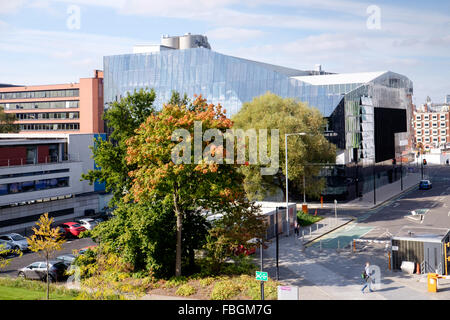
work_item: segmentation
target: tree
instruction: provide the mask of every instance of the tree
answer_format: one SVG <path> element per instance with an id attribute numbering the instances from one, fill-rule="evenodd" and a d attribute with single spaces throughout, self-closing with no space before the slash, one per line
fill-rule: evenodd
<path id="1" fill-rule="evenodd" d="M 0 244 L 0 269 L 2 269 L 9 265 L 10 261 L 11 260 L 7 259 L 7 255 L 11 253 L 14 254 L 21 256 L 22 256 L 23 252 L 18 249 L 14 250 L 15 249 L 6 249 L 6 245 L 4 244 Z"/>
<path id="2" fill-rule="evenodd" d="M 288 160 L 289 180 L 296 186 L 302 188 L 303 175 L 307 181 L 315 179 L 322 167 L 315 165 L 307 165 L 313 163 L 318 164 L 334 163 L 336 158 L 336 149 L 335 145 L 327 141 L 323 135 L 323 131 L 326 125 L 326 121 L 321 114 L 318 109 L 309 107 L 304 103 L 288 98 L 284 99 L 269 92 L 264 95 L 254 98 L 251 102 L 245 103 L 241 109 L 232 119 L 234 123 L 234 128 L 249 129 L 255 129 L 258 134 L 258 129 L 279 129 L 279 145 L 280 149 L 279 163 L 280 167 L 276 175 L 261 175 L 261 163 L 241 167 L 242 172 L 245 176 L 244 186 L 249 199 L 262 199 L 267 195 L 267 191 L 273 193 L 277 190 L 281 189 L 285 198 L 285 133 L 292 133 L 307 132 L 307 136 L 293 136 L 288 139 Z M 309 183 L 305 193 L 314 196 L 319 195 L 324 185 L 324 181 L 316 181 Z M 269 146 L 271 144 L 271 135 L 268 131 Z"/>
<path id="3" fill-rule="evenodd" d="M 227 212 L 217 220 L 213 222 L 213 225 L 209 232 L 205 246 L 212 269 L 213 273 L 219 273 L 222 266 L 226 258 L 233 258 L 238 254 L 238 250 L 243 247 L 248 249 L 257 245 L 256 243 L 249 243 L 248 241 L 255 238 L 264 240 L 267 226 L 263 221 L 264 217 L 260 213 L 260 208 L 256 205 L 241 197 Z"/>
<path id="4" fill-rule="evenodd" d="M 203 132 L 208 129 L 216 129 L 222 134 L 232 126 L 232 122 L 226 116 L 220 105 L 207 104 L 205 99 L 200 96 L 193 101 L 192 108 L 178 105 L 165 105 L 159 114 L 149 116 L 136 132 L 136 135 L 127 141 L 127 164 L 137 168 L 129 173 L 133 183 L 129 193 L 126 197 L 128 201 L 154 201 L 160 199 L 164 202 L 172 202 L 176 219 L 176 251 L 175 276 L 181 276 L 182 246 L 182 231 L 183 221 L 187 212 L 201 208 L 208 208 L 213 211 L 220 207 L 224 208 L 230 204 L 242 190 L 242 175 L 237 172 L 237 165 L 220 165 L 212 161 L 196 161 L 195 153 L 190 152 L 192 143 L 195 139 L 194 134 L 196 121 L 201 122 L 201 151 L 208 149 L 213 156 L 226 154 L 226 148 L 222 147 L 214 148 L 210 141 L 202 141 Z M 174 163 L 171 158 L 175 154 L 186 161 Z M 177 128 L 181 133 L 173 139 L 174 133 Z M 213 139 L 219 139 L 217 134 Z"/>
<path id="5" fill-rule="evenodd" d="M 95 162 L 100 169 L 90 170 L 87 174 L 83 174 L 82 179 L 89 180 L 92 185 L 95 181 L 106 182 L 105 190 L 113 194 L 112 204 L 117 206 L 124 194 L 130 191 L 131 180 L 127 173 L 131 171 L 135 168 L 128 164 L 125 159 L 127 150 L 126 141 L 135 134 L 135 130 L 151 115 L 155 113 L 153 105 L 156 95 L 153 89 L 149 91 L 140 88 L 140 90 L 128 95 L 117 102 L 113 102 L 110 108 L 105 112 L 103 117 L 107 122 L 108 126 L 112 131 L 108 140 L 96 139 L 95 146 L 91 148 Z"/>
<path id="6" fill-rule="evenodd" d="M 14 123 L 16 120 L 15 114 L 13 114 L 5 113 L 3 107 L 0 107 L 0 133 L 16 133 L 20 131 L 19 129 L 19 125 Z"/>
<path id="7" fill-rule="evenodd" d="M 46 273 L 47 291 L 46 295 L 48 301 L 49 297 L 49 283 L 50 279 L 49 272 L 49 260 L 52 255 L 57 251 L 61 250 L 62 244 L 66 241 L 60 238 L 59 228 L 52 228 L 53 218 L 48 218 L 48 213 L 44 213 L 39 219 L 36 223 L 38 228 L 34 227 L 32 229 L 34 233 L 32 236 L 27 239 L 31 251 L 39 253 L 46 261 Z"/>

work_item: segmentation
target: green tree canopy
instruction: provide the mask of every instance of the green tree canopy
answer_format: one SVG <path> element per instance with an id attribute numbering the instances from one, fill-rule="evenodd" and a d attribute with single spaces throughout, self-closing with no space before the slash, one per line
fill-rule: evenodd
<path id="1" fill-rule="evenodd" d="M 285 195 L 285 134 L 305 132 L 307 136 L 296 136 L 288 137 L 288 159 L 289 181 L 301 188 L 304 174 L 308 182 L 305 194 L 316 196 L 321 192 L 325 182 L 316 179 L 321 167 L 313 164 L 335 163 L 336 155 L 336 147 L 322 135 L 327 122 L 317 108 L 309 107 L 304 103 L 288 98 L 282 98 L 269 92 L 261 96 L 254 98 L 251 102 L 245 103 L 242 108 L 232 119 L 234 123 L 234 128 L 240 128 L 245 130 L 253 128 L 258 133 L 258 129 L 268 129 L 268 143 L 270 147 L 270 129 L 279 129 L 280 167 L 278 173 L 273 176 L 261 176 L 259 165 L 244 166 L 242 170 L 245 176 L 245 182 L 244 186 L 249 199 L 261 199 L 266 196 L 268 190 L 273 192 L 280 187 Z"/>

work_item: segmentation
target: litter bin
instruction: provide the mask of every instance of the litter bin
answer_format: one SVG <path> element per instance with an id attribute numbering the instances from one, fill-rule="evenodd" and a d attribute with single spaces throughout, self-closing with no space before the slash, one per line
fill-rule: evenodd
<path id="1" fill-rule="evenodd" d="M 306 214 L 308 214 L 308 208 L 307 204 L 302 204 L 302 211 Z"/>
<path id="2" fill-rule="evenodd" d="M 438 274 L 434 273 L 428 273 L 427 278 L 428 288 L 428 292 L 437 292 L 437 288 Z"/>

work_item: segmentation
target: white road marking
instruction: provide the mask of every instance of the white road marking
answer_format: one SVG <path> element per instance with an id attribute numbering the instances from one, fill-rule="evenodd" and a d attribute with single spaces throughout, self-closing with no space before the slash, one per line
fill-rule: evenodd
<path id="1" fill-rule="evenodd" d="M 448 213 L 448 216 L 450 216 L 450 210 Z"/>
<path id="2" fill-rule="evenodd" d="M 393 203 L 392 207 L 394 207 L 394 208 L 399 206 L 401 204 L 398 202 L 394 202 L 396 203 Z"/>

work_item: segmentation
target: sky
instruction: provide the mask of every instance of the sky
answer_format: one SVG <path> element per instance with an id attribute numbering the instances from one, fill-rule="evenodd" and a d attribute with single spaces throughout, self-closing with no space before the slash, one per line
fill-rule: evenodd
<path id="1" fill-rule="evenodd" d="M 103 56 L 130 53 L 135 44 L 159 44 L 163 33 L 173 36 L 188 33 L 206 35 L 213 50 L 225 54 L 303 70 L 311 70 L 319 63 L 325 71 L 339 73 L 353 72 L 392 71 L 405 75 L 414 82 L 414 104 L 421 105 L 429 95 L 434 102 L 443 102 L 446 94 L 450 94 L 450 0 L 419 1 L 415 0 L 384 1 L 326 0 L 86 0 L 0 0 L 0 83 L 30 85 L 78 82 L 80 77 L 92 77 L 94 69 L 103 69 Z"/>

